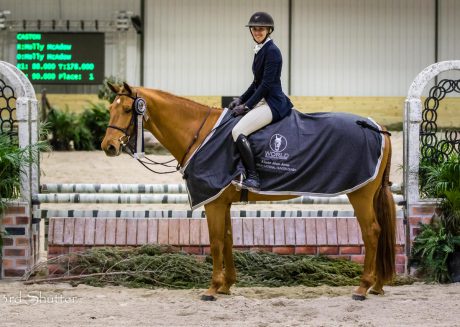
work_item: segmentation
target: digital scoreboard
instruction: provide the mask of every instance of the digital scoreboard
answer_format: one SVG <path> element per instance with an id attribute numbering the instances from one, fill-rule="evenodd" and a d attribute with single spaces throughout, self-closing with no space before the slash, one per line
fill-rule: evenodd
<path id="1" fill-rule="evenodd" d="M 16 35 L 17 44 L 16 49 L 17 68 L 24 72 L 30 81 L 35 84 L 101 84 L 104 77 L 104 60 L 105 50 L 104 33 L 71 33 L 51 32 L 47 33 L 37 32 L 23 32 Z"/>

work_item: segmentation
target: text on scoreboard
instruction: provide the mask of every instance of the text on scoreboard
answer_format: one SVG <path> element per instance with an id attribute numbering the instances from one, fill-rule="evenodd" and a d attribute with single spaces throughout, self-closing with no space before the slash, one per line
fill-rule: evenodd
<path id="1" fill-rule="evenodd" d="M 104 33 L 59 33 L 51 32 L 47 33 L 35 32 L 28 32 L 26 33 L 17 33 L 16 38 L 17 39 L 16 50 L 17 68 L 24 72 L 30 81 L 37 84 L 98 84 L 102 83 L 104 76 Z"/>

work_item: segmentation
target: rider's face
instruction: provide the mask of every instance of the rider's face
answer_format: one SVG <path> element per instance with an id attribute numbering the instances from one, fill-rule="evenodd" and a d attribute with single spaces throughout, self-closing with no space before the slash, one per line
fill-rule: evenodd
<path id="1" fill-rule="evenodd" d="M 261 43 L 266 37 L 268 33 L 269 32 L 268 27 L 251 27 L 251 32 L 253 36 L 257 43 Z"/>

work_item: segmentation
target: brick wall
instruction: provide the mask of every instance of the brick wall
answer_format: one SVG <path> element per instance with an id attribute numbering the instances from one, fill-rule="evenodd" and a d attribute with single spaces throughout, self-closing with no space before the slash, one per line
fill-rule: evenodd
<path id="1" fill-rule="evenodd" d="M 179 247 L 186 252 L 194 254 L 210 254 L 208 230 L 206 219 L 180 218 L 81 218 L 51 218 L 49 223 L 48 240 L 48 257 L 50 258 L 63 254 L 79 251 L 95 246 L 135 246 L 147 244 L 167 244 Z M 345 258 L 363 264 L 364 256 L 364 248 L 360 230 L 356 218 L 232 218 L 234 248 L 241 250 L 262 250 L 282 254 L 292 254 L 327 255 L 333 257 Z M 404 244 L 405 240 L 404 228 L 402 219 L 397 219 L 397 273 L 404 273 L 406 260 Z"/>
<path id="2" fill-rule="evenodd" d="M 19 202 L 15 202 L 9 204 L 3 217 L 2 216 L 1 229 L 8 235 L 4 235 L 3 240 L 1 277 L 5 279 L 12 278 L 19 278 L 23 276 L 26 271 L 36 263 L 38 259 L 39 239 L 38 224 L 32 224 L 32 220 L 28 203 Z"/>

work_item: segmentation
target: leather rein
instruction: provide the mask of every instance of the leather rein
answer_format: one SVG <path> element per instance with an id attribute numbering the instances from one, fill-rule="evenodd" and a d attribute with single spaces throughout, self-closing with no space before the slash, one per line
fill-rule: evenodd
<path id="1" fill-rule="evenodd" d="M 184 161 L 186 157 L 190 151 L 193 146 L 196 142 L 199 136 L 199 134 L 208 118 L 211 112 L 211 107 L 208 107 L 208 111 L 205 117 L 194 136 L 191 142 L 185 152 L 180 162 L 179 161 L 176 167 L 176 170 L 180 170 L 184 163 Z"/>
<path id="2" fill-rule="evenodd" d="M 183 166 L 185 159 L 194 145 L 198 139 L 199 135 L 207 120 L 210 115 L 211 111 L 211 107 L 208 107 L 208 111 L 200 126 L 199 127 L 181 159 L 176 166 L 176 170 L 164 172 L 155 171 L 145 165 L 161 165 L 167 167 L 174 167 L 170 165 L 167 165 L 176 159 L 170 160 L 162 163 L 154 161 L 146 157 L 144 158 L 150 162 L 148 162 L 138 159 L 137 159 L 144 167 L 153 172 L 159 174 L 175 173 L 175 172 L 180 170 Z M 116 96 L 126 96 L 134 100 L 132 106 L 132 117 L 129 124 L 126 128 L 122 128 L 114 125 L 108 125 L 108 128 L 116 129 L 124 134 L 118 140 L 124 149 L 125 147 L 133 152 L 129 145 L 129 141 L 131 137 L 128 132 L 130 128 L 134 122 L 135 116 L 141 114 L 137 109 L 136 111 L 136 105 L 140 98 L 145 104 L 145 100 L 137 95 L 133 96 L 129 94 L 120 93 Z M 133 157 L 132 153 L 128 153 Z"/>

